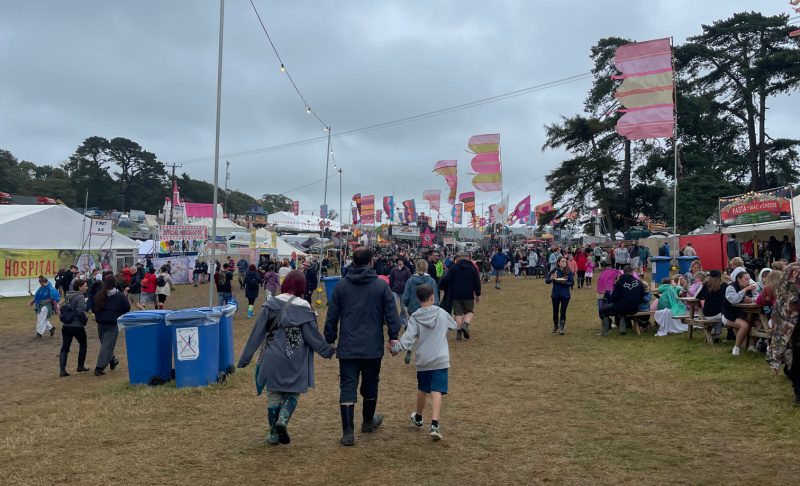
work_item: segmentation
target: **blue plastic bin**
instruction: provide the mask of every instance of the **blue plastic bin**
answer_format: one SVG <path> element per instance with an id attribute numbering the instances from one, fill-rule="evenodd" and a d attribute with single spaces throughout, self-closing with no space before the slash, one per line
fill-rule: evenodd
<path id="1" fill-rule="evenodd" d="M 690 271 L 691 263 L 696 260 L 700 260 L 698 256 L 681 256 L 677 257 L 679 268 L 679 273 L 683 275 L 684 274 Z"/>
<path id="2" fill-rule="evenodd" d="M 170 333 L 165 323 L 165 317 L 174 311 L 168 310 L 148 310 L 132 312 L 121 316 L 117 322 L 119 330 L 125 332 L 126 351 L 127 355 L 129 380 L 132 385 L 144 384 L 153 386 L 162 384 L 170 380 L 172 376 L 172 343 Z"/>
<path id="3" fill-rule="evenodd" d="M 172 312 L 166 316 L 166 323 L 170 331 L 174 356 L 176 384 L 177 388 L 204 386 L 215 383 L 220 379 L 219 364 L 219 323 L 222 316 L 221 311 L 210 309 L 198 310 L 191 309 Z M 225 374 L 221 373 L 223 379 Z"/>
<path id="4" fill-rule="evenodd" d="M 335 276 L 331 277 L 327 277 L 320 279 L 324 282 L 326 291 L 327 302 L 331 301 L 334 288 L 341 278 L 340 276 Z"/>
<path id="5" fill-rule="evenodd" d="M 656 257 L 651 257 L 650 259 L 655 265 L 655 270 L 653 273 L 653 280 L 658 288 L 662 280 L 670 276 L 670 269 L 672 258 L 664 256 L 665 257 L 658 256 Z"/>
<path id="6" fill-rule="evenodd" d="M 233 339 L 233 316 L 237 309 L 232 305 L 226 306 L 216 306 L 212 309 L 220 311 L 222 315 L 219 324 L 219 366 L 218 371 L 230 374 L 234 373 L 235 369 L 234 344 Z"/>

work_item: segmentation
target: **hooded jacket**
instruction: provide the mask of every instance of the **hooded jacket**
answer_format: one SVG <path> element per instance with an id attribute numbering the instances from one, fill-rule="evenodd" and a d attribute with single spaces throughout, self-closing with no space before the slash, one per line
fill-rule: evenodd
<path id="1" fill-rule="evenodd" d="M 401 270 L 397 265 L 392 269 L 389 276 L 390 278 L 390 287 L 392 292 L 402 295 L 405 289 L 406 283 L 411 276 L 411 271 L 405 264 Z"/>
<path id="2" fill-rule="evenodd" d="M 108 296 L 104 309 L 97 309 L 97 302 L 95 301 L 91 309 L 95 315 L 95 319 L 98 324 L 116 325 L 118 317 L 130 311 L 130 302 L 125 296 L 116 289 L 112 289 L 107 291 Z"/>
<path id="3" fill-rule="evenodd" d="M 49 281 L 44 287 L 39 287 L 34 295 L 35 311 L 37 315 L 38 315 L 44 305 L 48 310 L 47 318 L 51 317 L 54 311 L 53 304 L 60 302 L 60 294 Z"/>
<path id="4" fill-rule="evenodd" d="M 334 353 L 333 347 L 326 343 L 318 329 L 315 315 L 308 302 L 300 298 L 296 298 L 287 307 L 282 316 L 278 329 L 267 342 L 262 353 L 256 381 L 258 386 L 266 386 L 268 391 L 291 393 L 303 393 L 315 386 L 314 375 L 314 352 L 327 359 L 332 357 Z M 248 365 L 267 335 L 268 324 L 273 320 L 292 296 L 288 294 L 282 294 L 264 303 L 236 367 L 242 368 Z"/>
<path id="5" fill-rule="evenodd" d="M 476 296 L 481 296 L 481 283 L 480 274 L 474 264 L 470 260 L 462 259 L 455 263 L 442 280 L 442 286 L 448 288 L 453 300 L 472 300 Z"/>
<path id="6" fill-rule="evenodd" d="M 86 310 L 86 305 L 85 294 L 79 291 L 73 290 L 68 290 L 65 295 L 65 299 L 74 312 L 76 318 L 72 321 L 63 323 L 64 326 L 85 327 L 86 323 L 86 318 L 83 322 L 77 318 L 78 314 L 84 314 Z"/>
<path id="7" fill-rule="evenodd" d="M 274 295 L 277 291 L 280 283 L 279 277 L 277 273 L 273 271 L 268 271 L 264 277 L 264 287 L 266 291 L 271 291 Z"/>
<path id="8" fill-rule="evenodd" d="M 627 314 L 635 314 L 638 310 L 639 306 L 642 302 L 647 291 L 642 283 L 631 274 L 625 274 L 623 273 L 615 283 L 612 294 L 612 304 L 615 311 L 623 312 Z"/>
<path id="9" fill-rule="evenodd" d="M 129 294 L 138 294 L 142 292 L 142 284 L 145 274 L 144 268 L 142 266 L 138 266 L 136 272 L 132 274 L 130 283 L 129 288 Z"/>
<path id="10" fill-rule="evenodd" d="M 392 347 L 392 351 L 396 353 L 410 348 L 418 337 L 419 341 L 415 349 L 415 365 L 418 371 L 427 371 L 445 369 L 449 368 L 449 351 L 446 334 L 448 330 L 454 330 L 458 327 L 448 312 L 437 306 L 422 307 L 413 313 L 409 319 L 407 328 L 400 341 Z"/>
<path id="11" fill-rule="evenodd" d="M 673 318 L 686 314 L 687 312 L 686 306 L 679 300 L 677 292 L 673 286 L 669 284 L 662 284 L 658 289 L 660 293 L 658 304 L 658 310 L 669 309 L 672 311 Z"/>
<path id="12" fill-rule="evenodd" d="M 417 287 L 424 284 L 432 286 L 434 290 L 434 296 L 435 300 L 434 305 L 439 306 L 439 294 L 438 287 L 435 280 L 430 276 L 426 274 L 421 276 L 416 274 L 407 281 L 402 297 L 403 304 L 407 307 L 409 316 L 421 307 L 416 295 L 416 291 Z"/>
<path id="13" fill-rule="evenodd" d="M 371 359 L 383 357 L 384 352 L 384 339 L 383 324 L 387 324 L 389 340 L 397 340 L 401 325 L 395 300 L 389 286 L 379 280 L 374 269 L 369 266 L 358 266 L 352 265 L 346 275 L 335 286 L 329 303 L 324 333 L 326 341 L 331 344 L 335 343 L 338 337 L 337 354 L 338 359 Z"/>

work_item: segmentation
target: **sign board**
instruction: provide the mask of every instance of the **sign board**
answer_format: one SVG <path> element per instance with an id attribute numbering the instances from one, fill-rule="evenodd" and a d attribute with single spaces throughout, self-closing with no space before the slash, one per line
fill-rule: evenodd
<path id="1" fill-rule="evenodd" d="M 454 237 L 444 237 L 443 240 L 443 244 L 446 245 L 455 245 L 456 243 L 456 241 Z"/>
<path id="2" fill-rule="evenodd" d="M 753 192 L 732 197 L 720 198 L 719 202 L 720 220 L 720 225 L 724 227 L 747 224 L 755 224 L 783 220 L 792 220 L 792 196 L 790 187 L 781 187 L 758 192 Z"/>
<path id="3" fill-rule="evenodd" d="M 91 219 L 90 232 L 91 235 L 97 235 L 110 236 L 112 235 L 113 221 L 112 219 L 95 219 Z"/>
<path id="4" fill-rule="evenodd" d="M 180 361 L 196 360 L 199 356 L 199 335 L 197 327 L 183 327 L 175 329 L 176 335 L 177 359 Z"/>
<path id="5" fill-rule="evenodd" d="M 656 223 L 650 222 L 648 223 L 647 224 L 647 229 L 653 231 L 661 231 L 665 229 L 665 224 L 661 223 Z"/>
<path id="6" fill-rule="evenodd" d="M 161 240 L 183 241 L 194 240 L 207 240 L 207 226 L 191 225 L 183 225 L 181 226 L 158 226 L 158 239 Z"/>
<path id="7" fill-rule="evenodd" d="M 396 237 L 409 237 L 418 238 L 420 235 L 420 228 L 415 226 L 395 226 L 393 230 L 393 235 Z"/>

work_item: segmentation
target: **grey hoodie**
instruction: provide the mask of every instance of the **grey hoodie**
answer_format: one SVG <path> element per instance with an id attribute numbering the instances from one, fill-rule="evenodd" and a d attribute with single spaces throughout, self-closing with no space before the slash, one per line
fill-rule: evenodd
<path id="1" fill-rule="evenodd" d="M 416 347 L 415 356 L 415 365 L 418 371 L 428 371 L 449 368 L 449 349 L 446 336 L 448 330 L 454 330 L 458 328 L 450 314 L 437 305 L 429 307 L 422 307 L 413 313 L 409 319 L 407 328 L 400 340 L 391 350 L 395 353 L 411 348 L 418 336 L 419 342 Z"/>

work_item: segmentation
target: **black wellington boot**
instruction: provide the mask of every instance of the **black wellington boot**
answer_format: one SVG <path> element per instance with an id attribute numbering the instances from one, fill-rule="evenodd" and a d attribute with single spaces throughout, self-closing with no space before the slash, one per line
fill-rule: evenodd
<path id="1" fill-rule="evenodd" d="M 344 446 L 354 446 L 354 405 L 340 405 L 340 409 L 342 422 L 343 435 L 341 439 L 341 444 Z"/>
<path id="2" fill-rule="evenodd" d="M 66 370 L 66 366 L 68 354 L 68 352 L 61 352 L 59 355 L 60 373 L 60 377 L 65 377 L 70 375 Z"/>

